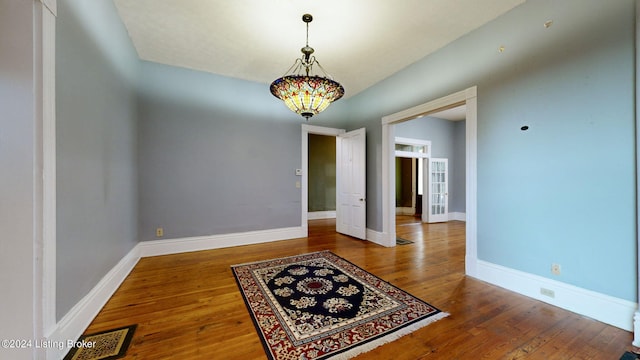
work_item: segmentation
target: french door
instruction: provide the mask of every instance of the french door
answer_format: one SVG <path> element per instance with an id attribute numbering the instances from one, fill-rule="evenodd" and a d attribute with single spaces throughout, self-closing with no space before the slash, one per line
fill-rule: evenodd
<path id="1" fill-rule="evenodd" d="M 432 158 L 428 160 L 427 195 L 427 208 L 423 210 L 423 214 L 427 215 L 427 222 L 431 223 L 438 222 L 445 222 L 449 220 L 448 207 L 448 159 L 444 158 Z"/>

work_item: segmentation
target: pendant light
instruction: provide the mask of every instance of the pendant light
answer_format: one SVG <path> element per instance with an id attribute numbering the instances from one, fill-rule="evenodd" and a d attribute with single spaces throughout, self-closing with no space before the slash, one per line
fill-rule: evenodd
<path id="1" fill-rule="evenodd" d="M 312 55 L 315 50 L 308 45 L 309 24 L 313 19 L 312 15 L 308 14 L 304 14 L 301 19 L 306 23 L 307 31 L 307 37 L 306 46 L 301 49 L 303 56 L 295 60 L 293 66 L 287 71 L 283 77 L 277 79 L 271 83 L 270 88 L 271 93 L 276 97 L 282 100 L 289 109 L 302 116 L 308 121 L 310 117 L 323 111 L 333 102 L 341 98 L 344 94 L 344 89 L 342 85 L 332 79 L 332 78 Z M 324 76 L 313 75 L 312 72 L 315 65 L 323 72 Z"/>

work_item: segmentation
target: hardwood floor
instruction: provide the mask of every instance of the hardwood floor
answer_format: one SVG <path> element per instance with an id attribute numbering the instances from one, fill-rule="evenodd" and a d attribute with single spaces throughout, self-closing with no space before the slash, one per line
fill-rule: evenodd
<path id="1" fill-rule="evenodd" d="M 327 249 L 450 314 L 450 316 L 388 344 L 361 355 L 357 359 L 617 359 L 629 348 L 633 337 L 630 333 L 465 276 L 464 272 L 465 238 L 463 222 L 422 225 L 410 217 L 398 217 L 397 235 L 415 242 L 390 248 L 336 234 L 334 220 L 315 220 L 310 222 L 308 238 L 142 259 L 88 328 L 86 334 L 132 324 L 139 324 L 125 359 L 266 359 L 263 348 L 230 269 L 231 265 Z"/>

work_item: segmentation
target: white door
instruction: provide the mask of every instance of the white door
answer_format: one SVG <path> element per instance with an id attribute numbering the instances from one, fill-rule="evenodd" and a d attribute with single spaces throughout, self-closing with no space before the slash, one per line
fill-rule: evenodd
<path id="1" fill-rule="evenodd" d="M 427 208 L 422 211 L 427 214 L 427 222 L 431 223 L 438 222 L 444 222 L 448 221 L 448 159 L 440 158 L 429 158 L 427 195 Z"/>
<path id="2" fill-rule="evenodd" d="M 366 239 L 366 147 L 366 142 L 365 129 L 361 128 L 344 134 L 338 135 L 336 139 L 337 179 L 336 188 L 337 186 L 336 227 L 336 231 L 351 236 L 362 239 Z"/>

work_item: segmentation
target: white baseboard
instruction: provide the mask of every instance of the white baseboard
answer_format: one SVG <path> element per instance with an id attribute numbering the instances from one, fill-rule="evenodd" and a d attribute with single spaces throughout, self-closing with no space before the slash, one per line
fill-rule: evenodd
<path id="1" fill-rule="evenodd" d="M 308 212 L 308 220 L 329 219 L 337 218 L 336 217 L 336 212 L 335 210 L 333 211 L 320 211 Z"/>
<path id="2" fill-rule="evenodd" d="M 304 237 L 304 227 L 288 228 L 178 239 L 148 241 L 140 242 L 82 299 L 59 321 L 48 340 L 58 343 L 77 339 L 84 331 L 142 257 L 163 255 L 260 243 Z M 474 264 L 478 267 L 474 272 L 479 279 L 521 294 L 595 319 L 631 332 L 634 327 L 634 314 L 637 308 L 636 303 L 587 290 L 546 278 L 479 260 Z M 386 247 L 384 233 L 367 229 L 367 240 Z M 69 348 L 47 348 L 47 359 L 63 358 Z M 555 294 L 553 298 L 541 294 L 540 288 L 548 289 Z"/>
<path id="3" fill-rule="evenodd" d="M 56 346 L 47 348 L 46 359 L 62 359 L 70 349 L 66 345 L 69 340 L 76 341 L 82 334 L 102 308 L 111 297 L 135 266 L 140 258 L 139 251 L 136 245 L 126 256 L 119 261 L 117 265 L 104 276 L 88 294 L 84 297 L 56 324 L 55 328 L 47 340 L 54 344 L 63 344 L 63 346 Z"/>
<path id="4" fill-rule="evenodd" d="M 449 213 L 448 214 L 448 220 L 451 221 L 453 220 L 458 221 L 466 221 L 466 213 L 462 212 L 451 212 Z M 410 212 L 412 211 L 406 211 L 403 209 L 411 209 L 409 208 L 396 208 L 396 215 L 414 215 L 416 211 Z M 423 219 L 424 217 L 426 215 L 423 215 Z"/>
<path id="5" fill-rule="evenodd" d="M 290 239 L 306 237 L 305 227 L 293 227 L 291 228 L 283 228 L 237 233 L 195 237 L 161 240 L 145 241 L 141 241 L 138 245 L 141 257 L 155 256 L 214 249 L 246 245 Z"/>
<path id="6" fill-rule="evenodd" d="M 634 314 L 637 308 L 637 303 L 588 290 L 554 280 L 483 261 L 477 260 L 477 278 L 487 282 L 521 294 L 597 320 L 628 331 L 633 331 Z M 552 292 L 554 297 L 543 295 L 541 289 L 548 290 L 547 293 Z"/>
<path id="7" fill-rule="evenodd" d="M 449 214 L 449 220 L 462 221 L 466 221 L 466 213 L 460 212 L 452 212 L 450 213 Z"/>
<path id="8" fill-rule="evenodd" d="M 381 232 L 380 232 L 366 228 L 366 238 L 367 240 L 382 246 L 389 247 L 390 245 L 386 243 L 386 238 L 389 236 L 383 236 L 385 235 Z"/>
<path id="9" fill-rule="evenodd" d="M 105 275 L 95 287 L 72 308 L 56 325 L 48 339 L 53 344 L 66 344 L 62 346 L 47 347 L 46 359 L 62 359 L 69 350 L 66 346 L 68 340 L 77 340 L 135 266 L 141 257 L 162 255 L 243 245 L 305 237 L 303 233 L 307 228 L 301 227 L 287 228 L 200 237 L 139 242 L 116 266 Z"/>
<path id="10" fill-rule="evenodd" d="M 478 273 L 478 260 L 475 254 L 470 254 L 468 250 L 468 244 L 467 247 L 467 252 L 465 256 L 465 275 L 470 276 L 475 278 L 479 278 Z"/>

